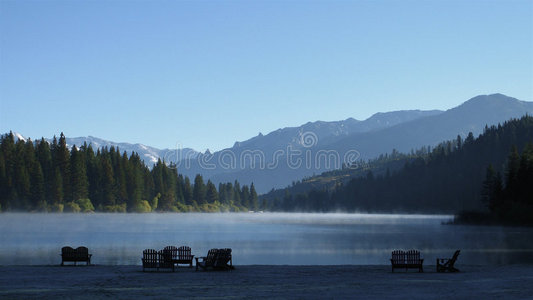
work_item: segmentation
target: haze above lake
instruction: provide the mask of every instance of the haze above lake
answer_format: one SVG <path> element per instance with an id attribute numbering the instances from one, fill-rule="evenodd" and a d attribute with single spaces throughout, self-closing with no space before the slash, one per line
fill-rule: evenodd
<path id="1" fill-rule="evenodd" d="M 384 265 L 389 264 L 390 252 L 395 249 L 419 249 L 425 259 L 424 265 L 434 265 L 436 257 L 450 257 L 456 249 L 462 249 L 458 264 L 479 265 L 488 264 L 533 263 L 533 229 L 509 227 L 442 225 L 453 217 L 442 215 L 401 215 L 367 214 L 246 213 L 184 214 L 57 214 L 6 213 L 0 215 L 0 265 L 34 265 L 57 264 L 61 263 L 60 252 L 62 246 L 87 246 L 93 255 L 92 264 L 140 265 L 143 250 L 149 248 L 158 250 L 169 245 L 189 245 L 196 256 L 205 256 L 210 248 L 232 248 L 234 265 L 266 264 L 311 265 Z"/>

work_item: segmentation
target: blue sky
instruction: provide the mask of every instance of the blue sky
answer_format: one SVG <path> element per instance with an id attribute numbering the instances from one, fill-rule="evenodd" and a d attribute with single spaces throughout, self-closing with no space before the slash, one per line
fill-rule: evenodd
<path id="1" fill-rule="evenodd" d="M 242 140 L 283 127 L 319 120 L 330 121 L 349 118 L 364 119 L 377 112 L 405 109 L 449 109 L 479 94 L 501 93 L 527 101 L 533 101 L 533 1 L 168 1 L 0 1 L 0 132 L 16 131 L 33 138 L 49 137 L 62 131 L 71 137 L 91 135 L 119 142 L 142 143 L 160 148 L 175 147 L 176 143 L 199 150 L 220 150 Z"/>

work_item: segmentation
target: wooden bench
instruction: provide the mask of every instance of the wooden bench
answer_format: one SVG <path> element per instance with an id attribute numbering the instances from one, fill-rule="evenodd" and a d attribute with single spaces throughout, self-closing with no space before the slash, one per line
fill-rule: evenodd
<path id="1" fill-rule="evenodd" d="M 191 254 L 191 248 L 187 246 L 180 246 L 177 250 L 177 257 L 175 261 L 176 265 L 179 266 L 179 264 L 188 264 L 190 268 L 192 268 L 194 255 Z"/>
<path id="2" fill-rule="evenodd" d="M 415 268 L 419 269 L 419 272 L 423 272 L 423 259 L 420 258 L 420 252 L 416 250 L 410 250 L 406 252 L 402 250 L 393 250 L 391 259 L 392 270 L 393 273 L 395 268 L 405 268 L 406 270 L 410 268 Z"/>
<path id="3" fill-rule="evenodd" d="M 73 247 L 66 246 L 61 249 L 62 251 L 61 255 L 62 259 L 61 266 L 63 266 L 65 261 L 66 262 L 74 262 L 75 266 L 78 262 L 86 262 L 88 266 L 89 264 L 90 266 L 90 261 L 92 254 L 88 254 L 88 248 L 86 247 L 81 246 L 75 249 L 71 248 Z"/>
<path id="4" fill-rule="evenodd" d="M 454 267 L 454 265 L 460 253 L 460 250 L 456 250 L 452 258 L 447 259 L 441 258 L 437 258 L 436 263 L 436 268 L 437 272 L 459 272 L 459 270 L 458 269 Z"/>

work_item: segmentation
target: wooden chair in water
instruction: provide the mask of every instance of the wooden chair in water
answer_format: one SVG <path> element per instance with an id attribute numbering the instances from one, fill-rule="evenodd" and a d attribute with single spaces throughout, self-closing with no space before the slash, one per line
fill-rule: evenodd
<path id="1" fill-rule="evenodd" d="M 459 272 L 459 270 L 458 269 L 454 267 L 454 265 L 460 253 L 460 250 L 456 250 L 452 258 L 447 259 L 441 258 L 437 258 L 436 262 L 436 266 L 437 272 L 447 272 L 445 271 L 452 272 Z"/>
<path id="2" fill-rule="evenodd" d="M 143 266 L 143 272 L 144 272 L 146 268 L 150 268 L 158 270 L 159 267 L 158 262 L 158 253 L 156 250 L 152 249 L 145 249 L 143 252 L 142 264 Z"/>

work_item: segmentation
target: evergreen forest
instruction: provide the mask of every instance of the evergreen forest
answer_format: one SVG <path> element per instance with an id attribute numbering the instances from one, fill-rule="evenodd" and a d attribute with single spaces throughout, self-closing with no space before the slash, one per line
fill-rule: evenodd
<path id="1" fill-rule="evenodd" d="M 235 212 L 259 209 L 258 197 L 253 184 L 241 186 L 238 182 L 218 184 L 218 188 L 210 181 L 205 182 L 201 175 L 197 175 L 192 183 L 189 178 L 178 174 L 177 167 L 160 160 L 151 169 L 146 166 L 137 153 L 128 154 L 113 147 L 94 150 L 90 145 L 67 147 L 63 133 L 50 143 L 43 138 L 35 142 L 30 139 L 15 141 L 14 134 L 10 133 L 0 137 L 0 211 L 72 212 L 149 212 L 153 211 L 170 212 L 206 212 L 229 211 Z"/>

